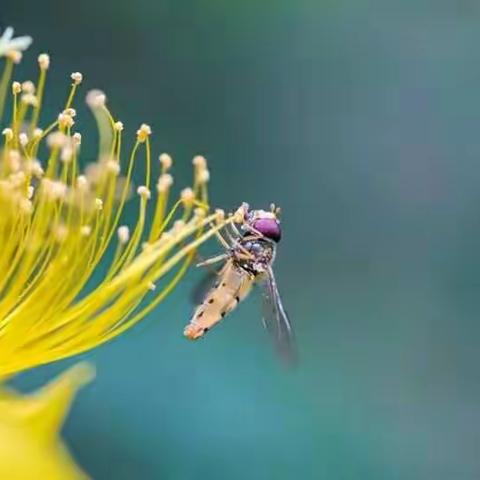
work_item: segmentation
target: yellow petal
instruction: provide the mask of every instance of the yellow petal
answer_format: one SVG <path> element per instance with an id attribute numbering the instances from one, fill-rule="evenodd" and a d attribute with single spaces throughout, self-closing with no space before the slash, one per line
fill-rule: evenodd
<path id="1" fill-rule="evenodd" d="M 75 395 L 79 388 L 92 379 L 94 372 L 92 367 L 87 364 L 80 364 L 70 369 L 44 388 L 33 394 L 24 396 L 7 389 L 0 390 L 0 478 L 15 480 L 32 479 L 64 480 L 89 478 L 76 465 L 63 444 L 58 434 Z"/>

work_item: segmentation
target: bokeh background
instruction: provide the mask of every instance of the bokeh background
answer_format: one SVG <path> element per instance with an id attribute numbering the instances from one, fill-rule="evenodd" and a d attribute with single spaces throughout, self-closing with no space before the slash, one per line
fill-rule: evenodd
<path id="1" fill-rule="evenodd" d="M 285 370 L 276 359 L 261 324 L 259 300 L 253 297 L 203 342 L 188 344 L 180 334 L 190 315 L 189 292 L 200 275 L 193 271 L 173 295 L 140 325 L 117 340 L 85 356 L 98 366 L 97 380 L 80 394 L 63 433 L 78 461 L 95 479 L 275 479 L 468 480 L 480 477 L 480 376 L 479 372 L 480 252 L 480 4 L 474 0 L 327 0 L 265 1 L 175 0 L 41 1 L 1 0 L 0 26 L 15 25 L 18 34 L 31 34 L 36 41 L 27 56 L 33 68 L 22 66 L 25 77 L 33 70 L 35 55 L 45 50 L 53 55 L 48 94 L 61 105 L 71 70 L 84 72 L 86 88 L 99 87 L 107 91 L 111 106 L 132 136 L 141 121 L 153 125 L 155 152 L 169 151 L 174 157 L 177 186 L 188 184 L 191 157 L 198 152 L 208 156 L 212 172 L 211 197 L 214 204 L 231 210 L 243 200 L 262 208 L 275 200 L 284 210 L 284 236 L 275 269 L 285 304 L 295 324 L 301 360 L 297 370 Z M 14 383 L 25 391 L 40 385 L 66 366 L 61 363 L 22 374 Z M 79 122 L 93 124 L 86 112 Z M 204 251 L 216 251 L 213 242 Z"/>

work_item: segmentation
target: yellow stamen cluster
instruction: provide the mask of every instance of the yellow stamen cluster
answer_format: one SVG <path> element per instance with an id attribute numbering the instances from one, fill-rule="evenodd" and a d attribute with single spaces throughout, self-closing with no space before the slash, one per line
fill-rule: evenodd
<path id="1" fill-rule="evenodd" d="M 63 109 L 51 124 L 39 127 L 47 72 L 50 66 L 50 56 L 43 54 L 38 57 L 39 75 L 37 82 L 11 82 L 15 57 L 6 55 L 4 72 L 0 80 L 0 125 L 6 103 L 11 113 L 2 131 L 3 143 L 0 152 L 0 300 L 0 379 L 27 368 L 83 352 L 111 339 L 135 324 L 157 306 L 174 288 L 192 261 L 196 248 L 234 218 L 208 212 L 207 185 L 209 174 L 205 157 L 194 157 L 194 178 L 192 187 L 184 189 L 172 208 L 168 208 L 173 178 L 170 173 L 172 159 L 167 153 L 159 156 L 160 172 L 157 182 L 152 181 L 150 137 L 152 133 L 148 125 L 142 124 L 136 132 L 136 140 L 125 164 L 122 153 L 123 124 L 115 119 L 108 108 L 105 94 L 97 90 L 87 94 L 87 100 L 98 125 L 100 142 L 97 161 L 81 171 L 80 158 L 81 135 L 77 131 L 76 112 L 72 106 L 77 89 L 84 78 L 78 71 L 71 75 L 71 87 Z M 146 177 L 137 189 L 138 214 L 134 226 L 120 225 L 125 204 L 131 193 L 133 173 L 139 161 Z M 111 259 L 101 279 L 96 266 L 107 259 Z M 11 102 L 6 98 L 10 89 Z"/>

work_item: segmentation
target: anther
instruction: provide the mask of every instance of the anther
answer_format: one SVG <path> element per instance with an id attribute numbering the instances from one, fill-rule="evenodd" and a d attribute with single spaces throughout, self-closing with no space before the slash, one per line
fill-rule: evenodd
<path id="1" fill-rule="evenodd" d="M 88 186 L 88 181 L 85 175 L 79 175 L 77 178 L 76 182 L 77 188 L 79 188 L 81 190 L 86 190 Z"/>
<path id="2" fill-rule="evenodd" d="M 137 140 L 142 143 L 145 142 L 152 132 L 150 126 L 146 124 L 142 124 L 136 133 L 137 135 Z"/>
<path id="3" fill-rule="evenodd" d="M 130 235 L 129 228 L 130 227 L 123 225 L 125 226 L 120 226 L 117 231 L 118 238 L 120 243 L 122 244 L 126 244 L 129 240 Z"/>
<path id="4" fill-rule="evenodd" d="M 25 93 L 30 94 L 34 94 L 35 92 L 35 86 L 33 82 L 29 80 L 22 82 L 22 91 Z"/>
<path id="5" fill-rule="evenodd" d="M 48 70 L 50 63 L 50 58 L 48 54 L 44 53 L 38 56 L 38 63 L 41 70 Z"/>
<path id="6" fill-rule="evenodd" d="M 5 128 L 2 132 L 2 133 L 5 137 L 6 141 L 11 141 L 13 138 L 13 130 L 10 128 Z"/>
<path id="7" fill-rule="evenodd" d="M 192 162 L 194 166 L 200 169 L 205 169 L 207 165 L 206 158 L 200 155 L 198 155 L 193 158 Z"/>
<path id="8" fill-rule="evenodd" d="M 120 166 L 118 162 L 114 160 L 108 160 L 106 164 L 106 166 L 107 170 L 115 175 L 118 175 L 120 172 Z"/>
<path id="9" fill-rule="evenodd" d="M 30 93 L 26 93 L 22 95 L 20 99 L 23 104 L 28 105 L 35 107 L 38 106 L 38 99 L 34 94 Z"/>
<path id="10" fill-rule="evenodd" d="M 106 97 L 104 93 L 100 90 L 92 90 L 87 93 L 86 100 L 87 105 L 92 109 L 104 107 L 106 103 Z"/>
<path id="11" fill-rule="evenodd" d="M 198 181 L 203 184 L 208 182 L 210 177 L 209 170 L 205 168 L 206 169 L 201 169 L 198 173 Z"/>
<path id="12" fill-rule="evenodd" d="M 151 193 L 149 189 L 146 186 L 142 185 L 137 188 L 137 192 L 140 197 L 147 200 L 151 198 Z"/>
<path id="13" fill-rule="evenodd" d="M 77 133 L 74 133 L 72 137 L 72 141 L 74 145 L 79 146 L 81 143 L 82 137 L 80 133 L 76 132 Z"/>
<path id="14" fill-rule="evenodd" d="M 13 63 L 18 64 L 21 62 L 23 56 L 21 52 L 17 50 L 8 50 L 10 51 L 6 52 L 6 57 L 13 61 Z"/>
<path id="15" fill-rule="evenodd" d="M 15 96 L 16 95 L 22 92 L 22 88 L 21 84 L 17 81 L 13 81 L 15 82 L 12 82 L 12 92 Z"/>
<path id="16" fill-rule="evenodd" d="M 173 183 L 173 177 L 169 174 L 164 174 L 159 177 L 157 184 L 157 191 L 160 193 L 167 191 L 171 186 Z"/>
<path id="17" fill-rule="evenodd" d="M 91 226 L 87 225 L 82 225 L 80 229 L 80 234 L 85 237 L 88 237 L 91 233 L 92 229 Z"/>
<path id="18" fill-rule="evenodd" d="M 172 159 L 170 155 L 166 153 L 162 153 L 159 157 L 159 159 L 160 163 L 165 170 L 167 170 L 171 168 L 172 164 Z"/>
<path id="19" fill-rule="evenodd" d="M 74 153 L 72 147 L 69 145 L 65 145 L 62 149 L 60 157 L 61 161 L 65 163 L 69 163 L 72 160 L 73 154 Z"/>
<path id="20" fill-rule="evenodd" d="M 71 74 L 71 78 L 73 82 L 75 85 L 79 85 L 82 81 L 83 79 L 83 75 L 79 72 L 74 72 Z"/>
<path id="21" fill-rule="evenodd" d="M 20 144 L 24 147 L 28 144 L 28 138 L 27 134 L 22 132 L 22 133 L 19 134 L 19 140 Z"/>
<path id="22" fill-rule="evenodd" d="M 33 137 L 34 139 L 38 139 L 42 136 L 43 132 L 44 131 L 40 128 L 35 128 L 34 132 L 33 133 Z"/>
<path id="23" fill-rule="evenodd" d="M 51 148 L 60 148 L 65 145 L 66 142 L 68 137 L 63 133 L 59 131 L 57 131 L 48 135 L 47 140 L 46 139 L 47 145 Z"/>
<path id="24" fill-rule="evenodd" d="M 181 191 L 181 199 L 185 205 L 191 205 L 195 199 L 195 195 L 193 190 L 191 188 L 187 187 Z"/>
<path id="25" fill-rule="evenodd" d="M 219 222 L 223 221 L 225 217 L 225 213 L 223 209 L 217 209 L 216 208 L 215 213 L 217 217 L 216 220 Z"/>
<path id="26" fill-rule="evenodd" d="M 38 160 L 34 160 L 31 165 L 31 171 L 34 176 L 38 178 L 42 177 L 44 173 L 44 171 L 39 161 Z"/>
<path id="27" fill-rule="evenodd" d="M 64 112 L 59 114 L 58 119 L 59 126 L 62 128 L 71 128 L 74 124 L 75 123 L 71 115 L 68 114 Z"/>

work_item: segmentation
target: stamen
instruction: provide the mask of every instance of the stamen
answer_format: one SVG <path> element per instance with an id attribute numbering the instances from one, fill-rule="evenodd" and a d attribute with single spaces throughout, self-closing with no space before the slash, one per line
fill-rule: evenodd
<path id="1" fill-rule="evenodd" d="M 9 142 L 13 140 L 13 130 L 10 128 L 6 128 L 2 130 L 2 135 L 4 135 L 6 142 Z"/>
<path id="2" fill-rule="evenodd" d="M 147 200 L 151 198 L 151 193 L 149 189 L 145 186 L 140 186 L 137 188 L 137 192 L 142 198 Z"/>
<path id="3" fill-rule="evenodd" d="M 152 132 L 150 126 L 146 124 L 142 124 L 138 130 L 137 131 L 137 138 L 138 142 L 142 143 L 145 142 Z"/>
<path id="4" fill-rule="evenodd" d="M 40 69 L 44 71 L 48 70 L 48 69 L 50 65 L 50 58 L 48 54 L 44 53 L 38 56 L 38 62 Z"/>
<path id="5" fill-rule="evenodd" d="M 12 92 L 15 96 L 16 95 L 22 92 L 22 86 L 18 81 L 14 81 L 12 84 Z"/>
<path id="6" fill-rule="evenodd" d="M 159 160 L 162 167 L 162 172 L 164 172 L 164 173 L 171 168 L 172 164 L 172 159 L 170 155 L 166 153 L 162 153 L 159 157 Z"/>
<path id="7" fill-rule="evenodd" d="M 121 244 L 125 244 L 129 241 L 130 235 L 129 229 L 128 226 L 120 226 L 117 231 L 118 233 L 118 237 L 119 241 Z"/>
<path id="8" fill-rule="evenodd" d="M 169 174 L 164 174 L 159 177 L 157 184 L 157 191 L 160 193 L 166 192 L 172 185 L 173 183 L 173 177 Z"/>
<path id="9" fill-rule="evenodd" d="M 86 100 L 87 105 L 91 108 L 94 109 L 105 107 L 106 103 L 106 97 L 104 93 L 102 91 L 98 90 L 91 90 L 91 91 L 87 93 Z"/>
<path id="10" fill-rule="evenodd" d="M 10 59 L 13 63 L 18 64 L 21 62 L 23 56 L 22 52 L 21 52 L 17 50 L 11 50 L 6 53 L 6 57 Z"/>
<path id="11" fill-rule="evenodd" d="M 7 57 L 4 73 L 0 79 L 0 121 L 4 100 L 11 89 L 13 96 L 13 114 L 11 123 L 3 127 L 4 145 L 0 160 L 0 271 L 4 273 L 0 277 L 0 377 L 36 365 L 71 356 L 94 347 L 121 333 L 144 317 L 172 291 L 193 261 L 196 248 L 231 220 L 219 214 L 208 215 L 206 183 L 210 180 L 206 159 L 200 155 L 194 158 L 194 184 L 170 202 L 173 178 L 169 173 L 173 163 L 170 154 L 164 153 L 158 156 L 161 172 L 157 180 L 153 218 L 148 220 L 148 200 L 152 199 L 150 126 L 142 123 L 136 133 L 136 140 L 128 160 L 124 163 L 122 146 L 123 124 L 109 111 L 104 92 L 97 90 L 90 91 L 86 97 L 99 127 L 99 156 L 93 164 L 80 171 L 80 145 L 86 141 L 79 132 L 72 133 L 77 117 L 73 102 L 76 90 L 83 81 L 83 75 L 77 71 L 70 75 L 71 85 L 62 112 L 42 129 L 38 128 L 50 58 L 46 53 L 38 57 L 38 81 L 12 82 L 13 64 L 20 55 L 11 53 Z M 139 155 L 143 157 L 144 180 L 137 190 L 140 199 L 135 225 L 119 225 L 132 190 L 132 181 Z M 87 282 L 98 277 L 95 269 L 104 257 L 112 241 L 115 245 L 112 259 L 107 272 L 94 288 L 84 291 Z M 156 282 L 170 271 L 174 273 L 167 282 Z M 125 163 L 127 172 L 121 176 L 121 166 Z M 43 159 L 45 144 L 50 149 Z M 148 294 L 149 304 L 141 302 Z"/>
<path id="12" fill-rule="evenodd" d="M 79 72 L 75 72 L 71 74 L 71 78 L 73 81 L 75 85 L 79 85 L 82 81 L 83 79 L 83 75 Z"/>

